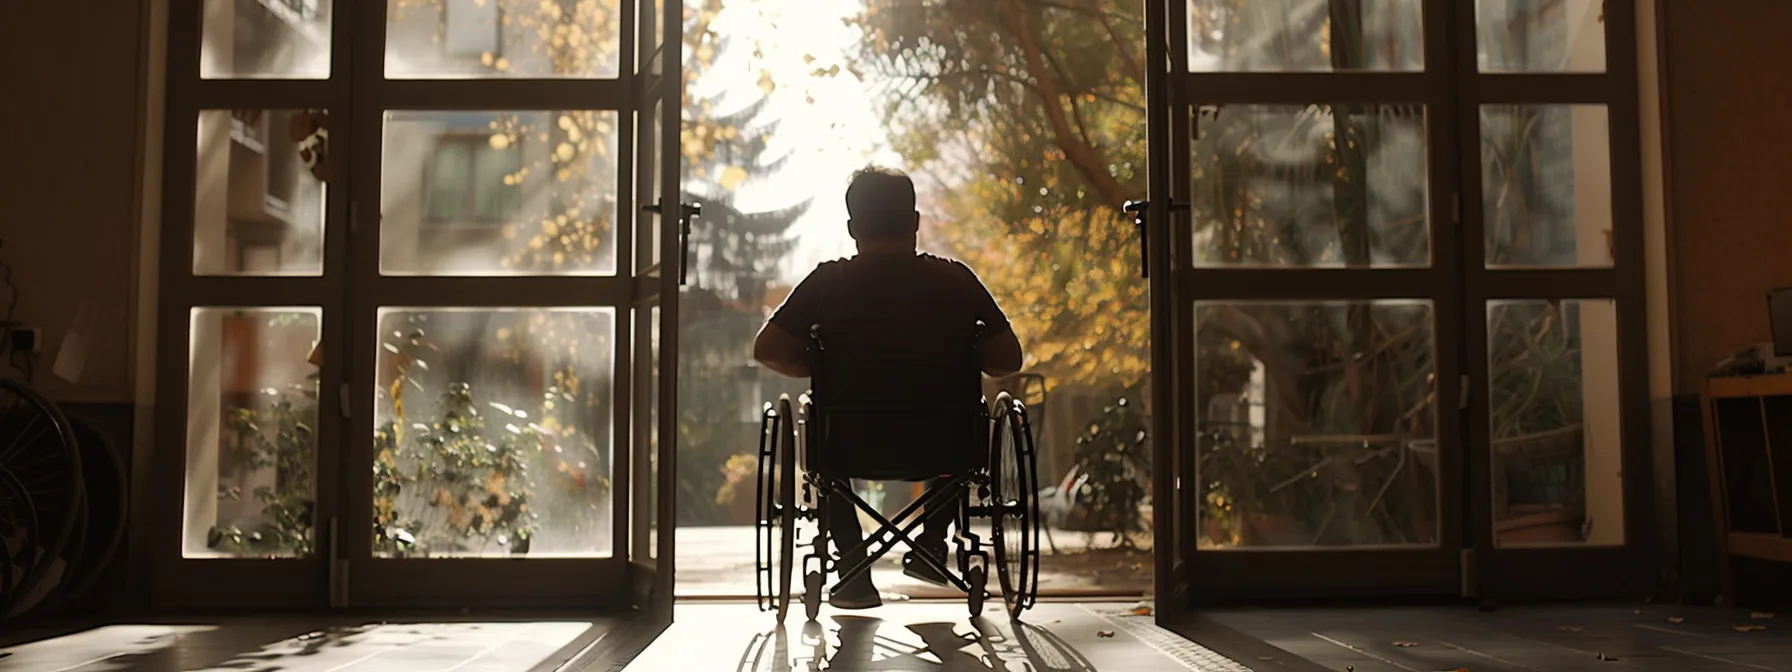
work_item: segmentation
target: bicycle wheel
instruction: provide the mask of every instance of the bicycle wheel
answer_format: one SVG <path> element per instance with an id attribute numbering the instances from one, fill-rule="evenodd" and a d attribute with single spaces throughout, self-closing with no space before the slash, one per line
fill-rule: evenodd
<path id="1" fill-rule="evenodd" d="M 0 476 L 0 516 L 9 516 L 0 526 L 24 530 L 25 540 L 18 549 L 7 548 L 13 557 L 17 582 L 0 587 L 0 621 L 15 616 L 21 602 L 41 595 L 39 584 L 45 572 L 59 564 L 50 560 L 60 558 L 79 524 L 83 496 L 81 462 L 77 443 L 69 422 L 52 402 L 23 384 L 9 380 L 0 380 Z"/>

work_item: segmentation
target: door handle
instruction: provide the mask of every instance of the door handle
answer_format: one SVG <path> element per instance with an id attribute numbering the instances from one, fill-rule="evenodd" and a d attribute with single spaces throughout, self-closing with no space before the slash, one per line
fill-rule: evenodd
<path id="1" fill-rule="evenodd" d="M 1141 278 L 1149 278 L 1149 261 L 1148 200 L 1126 201 L 1123 206 L 1123 211 L 1132 213 L 1139 240 L 1141 271 Z"/>
<path id="2" fill-rule="evenodd" d="M 1123 211 L 1133 214 L 1135 224 L 1139 237 L 1141 268 L 1141 278 L 1149 278 L 1149 237 L 1148 214 L 1149 200 L 1126 201 L 1123 207 Z M 1186 211 L 1190 208 L 1187 203 L 1179 203 L 1172 201 L 1168 208 L 1170 212 Z"/>
<path id="3" fill-rule="evenodd" d="M 680 286 L 688 284 L 689 255 L 690 251 L 690 236 L 693 219 L 701 215 L 701 204 L 695 203 L 680 203 L 678 221 L 680 240 Z M 642 210 L 657 215 L 664 215 L 664 210 L 659 200 L 652 204 L 642 206 Z"/>

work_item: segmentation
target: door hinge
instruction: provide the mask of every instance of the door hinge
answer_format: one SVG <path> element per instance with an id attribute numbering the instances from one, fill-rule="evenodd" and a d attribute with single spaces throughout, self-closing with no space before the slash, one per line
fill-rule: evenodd
<path id="1" fill-rule="evenodd" d="M 1471 395 L 1470 388 L 1470 375 L 1464 374 L 1459 377 L 1459 410 L 1465 411 L 1469 409 Z"/>
<path id="2" fill-rule="evenodd" d="M 351 416 L 350 391 L 350 385 L 345 382 L 340 385 L 339 392 L 339 411 L 342 418 L 348 420 Z"/>

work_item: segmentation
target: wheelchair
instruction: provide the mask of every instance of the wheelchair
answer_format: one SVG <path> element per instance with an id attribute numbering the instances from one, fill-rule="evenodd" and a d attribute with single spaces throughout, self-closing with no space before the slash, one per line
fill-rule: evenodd
<path id="1" fill-rule="evenodd" d="M 756 592 L 760 610 L 774 612 L 782 625 L 792 602 L 792 582 L 800 557 L 802 601 L 809 622 L 817 618 L 832 573 L 842 585 L 866 572 L 899 542 L 967 596 L 971 616 L 980 616 L 989 597 L 991 552 L 971 524 L 987 520 L 1000 598 L 1012 620 L 1037 603 L 1040 522 L 1035 450 L 1024 404 L 1002 391 L 992 403 L 983 395 L 975 348 L 957 361 L 928 361 L 857 355 L 829 346 L 818 326 L 811 330 L 812 373 L 810 390 L 793 402 L 787 394 L 764 406 L 758 452 L 756 515 Z M 855 550 L 832 554 L 827 511 L 831 498 L 843 498 L 878 524 Z M 892 519 L 852 491 L 852 480 L 934 482 Z M 945 516 L 950 507 L 956 563 L 923 549 L 912 537 L 927 515 Z M 846 567 L 839 557 L 862 550 L 864 559 Z"/>

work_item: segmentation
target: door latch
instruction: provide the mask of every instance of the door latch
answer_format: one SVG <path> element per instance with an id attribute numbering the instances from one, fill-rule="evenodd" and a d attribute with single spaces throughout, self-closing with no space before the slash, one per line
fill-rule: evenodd
<path id="1" fill-rule="evenodd" d="M 1126 201 L 1123 206 L 1123 212 L 1132 213 L 1139 239 L 1141 268 L 1141 277 L 1149 279 L 1149 267 L 1150 259 L 1149 248 L 1150 232 L 1148 211 L 1150 200 Z M 1189 207 L 1187 203 L 1179 203 L 1172 201 L 1167 209 L 1171 212 L 1188 211 Z"/>
<path id="2" fill-rule="evenodd" d="M 679 203 L 678 223 L 680 239 L 680 285 L 688 284 L 688 279 L 690 247 L 690 237 L 693 219 L 701 215 L 702 208 L 700 203 Z M 641 206 L 643 210 L 650 213 L 663 216 L 664 212 L 659 200 L 655 204 Z"/>

